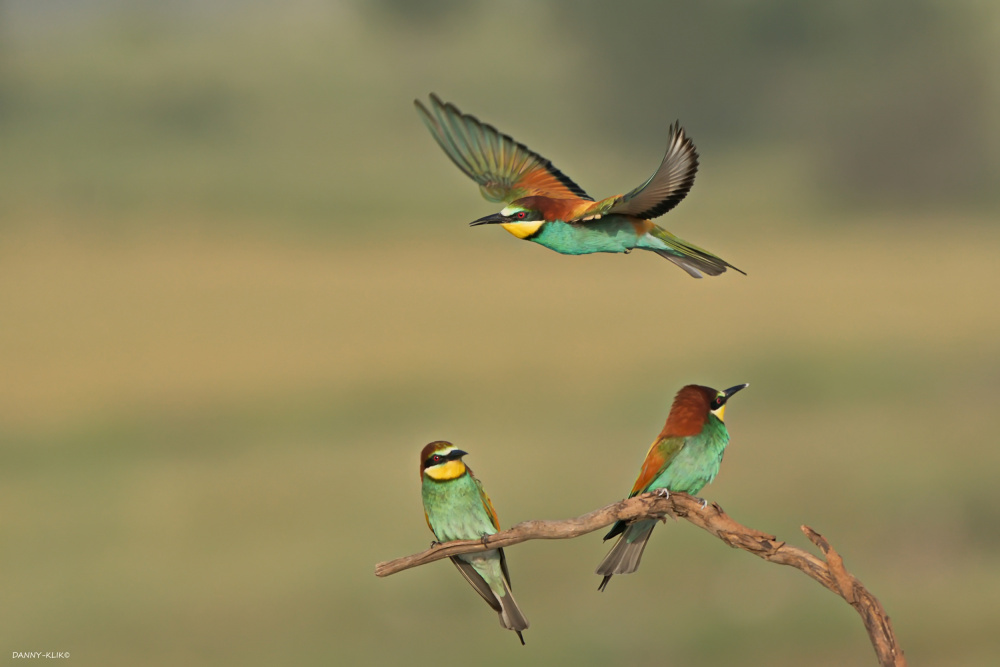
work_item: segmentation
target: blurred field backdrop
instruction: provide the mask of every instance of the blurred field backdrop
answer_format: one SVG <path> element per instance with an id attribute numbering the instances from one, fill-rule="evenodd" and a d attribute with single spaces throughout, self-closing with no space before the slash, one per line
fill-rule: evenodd
<path id="1" fill-rule="evenodd" d="M 2 0 L 0 16 L 0 644 L 3 651 L 69 651 L 74 665 L 436 664 L 474 658 L 477 664 L 874 665 L 861 621 L 847 605 L 803 576 L 730 549 L 684 522 L 657 530 L 638 576 L 616 578 L 602 596 L 592 571 L 607 549 L 598 536 L 517 546 L 508 552 L 515 588 L 532 625 L 523 649 L 446 562 L 376 580 L 373 564 L 427 547 L 416 469 L 420 446 L 438 437 L 460 443 L 508 525 L 527 519 L 573 517 L 624 496 L 680 385 L 751 383 L 726 412 L 733 440 L 718 480 L 704 492 L 740 521 L 805 547 L 802 522 L 824 533 L 887 608 L 912 665 L 994 665 L 1000 652 L 1000 457 L 994 429 L 1000 396 L 1000 228 L 1000 5 L 942 1 L 809 3 L 497 2 L 38 2 Z M 626 191 L 648 177 L 662 156 L 668 123 L 680 118 L 703 156 L 696 186 L 664 225 L 748 271 L 696 282 L 655 255 L 567 257 L 466 222 L 494 211 L 433 143 L 411 105 L 432 90 L 540 151 L 596 197 Z"/>

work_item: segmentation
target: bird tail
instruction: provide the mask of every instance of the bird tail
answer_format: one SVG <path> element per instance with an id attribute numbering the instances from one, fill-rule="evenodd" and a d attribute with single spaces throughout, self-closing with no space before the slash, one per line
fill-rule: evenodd
<path id="1" fill-rule="evenodd" d="M 498 611 L 501 626 L 516 632 L 522 645 L 526 644 L 521 632 L 529 627 L 529 623 L 517 604 L 513 597 L 509 571 L 503 549 L 498 549 L 500 563 L 502 590 L 493 594 L 501 607 Z"/>
<path id="2" fill-rule="evenodd" d="M 500 622 L 502 626 L 517 633 L 522 645 L 525 644 L 522 631 L 529 627 L 529 622 L 523 614 L 513 597 L 508 581 L 504 578 L 503 585 L 505 595 L 497 597 L 502 608 L 499 614 Z"/>
<path id="3" fill-rule="evenodd" d="M 654 224 L 646 236 L 652 237 L 653 241 L 644 244 L 640 242 L 639 246 L 654 252 L 676 264 L 694 278 L 701 278 L 703 274 L 714 276 L 723 274 L 729 267 L 745 275 L 743 271 L 715 255 L 699 247 L 685 241 Z"/>
<path id="4" fill-rule="evenodd" d="M 528 628 L 529 623 L 514 600 L 511 590 L 510 578 L 503 549 L 497 549 L 496 552 L 485 552 L 481 554 L 472 554 L 465 556 L 452 556 L 451 560 L 463 576 L 498 615 L 501 624 L 504 628 L 516 631 L 523 646 L 524 641 L 521 631 Z M 493 582 L 492 586 L 487 580 L 486 576 Z"/>
<path id="5" fill-rule="evenodd" d="M 643 520 L 630 525 L 624 532 L 596 570 L 596 574 L 604 576 L 598 590 L 603 591 L 613 575 L 618 574 L 628 574 L 636 571 L 639 566 L 642 555 L 646 545 L 656 524 L 656 520 Z"/>

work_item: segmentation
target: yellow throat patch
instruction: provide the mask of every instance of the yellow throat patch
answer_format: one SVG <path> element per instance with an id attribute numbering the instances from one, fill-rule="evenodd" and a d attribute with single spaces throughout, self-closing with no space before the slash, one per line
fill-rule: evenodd
<path id="1" fill-rule="evenodd" d="M 437 481 L 445 481 L 455 479 L 466 473 L 466 465 L 460 460 L 454 460 L 425 469 L 425 474 Z"/>
<path id="2" fill-rule="evenodd" d="M 545 220 L 538 220 L 536 221 L 505 223 L 501 223 L 501 227 L 519 239 L 524 239 L 536 233 L 545 222 Z"/>

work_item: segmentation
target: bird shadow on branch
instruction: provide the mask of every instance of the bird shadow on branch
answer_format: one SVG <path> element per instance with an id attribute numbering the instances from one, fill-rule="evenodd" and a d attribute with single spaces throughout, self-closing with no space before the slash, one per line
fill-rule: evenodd
<path id="1" fill-rule="evenodd" d="M 435 544 L 423 552 L 379 563 L 375 567 L 375 576 L 382 577 L 448 557 L 510 546 L 533 539 L 565 539 L 577 537 L 607 526 L 619 520 L 630 521 L 639 519 L 672 517 L 685 519 L 715 536 L 730 546 L 753 554 L 767 561 L 794 567 L 842 598 L 858 612 L 866 628 L 880 664 L 884 666 L 906 667 L 906 658 L 895 637 L 890 620 L 878 599 L 867 590 L 862 583 L 845 569 L 842 558 L 824 537 L 808 526 L 800 526 L 803 533 L 822 553 L 825 559 L 777 540 L 775 536 L 744 526 L 727 515 L 717 503 L 706 504 L 684 493 L 672 493 L 665 498 L 654 491 L 621 501 L 575 518 L 560 520 L 532 520 L 519 523 L 507 530 L 487 536 L 480 540 L 464 540 Z"/>

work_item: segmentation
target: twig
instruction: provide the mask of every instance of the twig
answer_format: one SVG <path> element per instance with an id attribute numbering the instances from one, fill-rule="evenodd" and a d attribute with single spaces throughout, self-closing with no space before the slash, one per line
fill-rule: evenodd
<path id="1" fill-rule="evenodd" d="M 861 615 L 881 666 L 906 667 L 906 659 L 896 640 L 889 618 L 879 601 L 854 577 L 846 571 L 841 557 L 821 535 L 804 524 L 800 529 L 823 553 L 825 560 L 778 540 L 772 535 L 746 527 L 733 520 L 715 502 L 703 507 L 701 501 L 682 493 L 673 493 L 665 498 L 653 493 L 648 493 L 607 506 L 579 517 L 563 520 L 533 520 L 524 522 L 480 540 L 454 541 L 435 545 L 423 552 L 376 564 L 375 575 L 382 577 L 451 556 L 510 546 L 532 539 L 564 539 L 577 537 L 609 525 L 618 520 L 675 517 L 683 518 L 714 535 L 732 547 L 746 551 L 766 560 L 798 569 L 847 601 Z"/>

